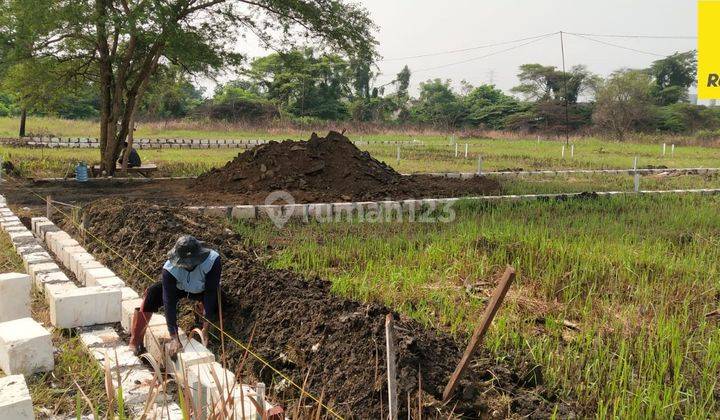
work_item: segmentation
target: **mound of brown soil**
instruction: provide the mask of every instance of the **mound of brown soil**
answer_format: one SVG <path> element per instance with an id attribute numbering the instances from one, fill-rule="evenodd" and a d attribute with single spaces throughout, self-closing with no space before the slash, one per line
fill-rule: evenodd
<path id="1" fill-rule="evenodd" d="M 269 269 L 263 261 L 263 252 L 246 248 L 240 236 L 215 219 L 210 219 L 185 210 L 154 205 L 143 201 L 101 200 L 91 205 L 87 212 L 90 232 L 123 254 L 126 259 L 153 277 L 158 276 L 167 251 L 179 234 L 193 234 L 220 252 L 223 259 L 223 304 L 224 325 L 229 334 L 251 344 L 256 351 L 300 385 L 307 377 L 307 388 L 315 395 L 323 394 L 325 402 L 344 416 L 358 418 L 379 418 L 387 406 L 384 361 L 384 318 L 390 311 L 387 307 L 340 298 L 331 292 L 329 282 L 316 278 L 308 279 L 290 271 Z M 425 417 L 446 417 L 451 410 L 471 418 L 486 417 L 490 414 L 505 416 L 511 413 L 533 417 L 550 417 L 555 405 L 542 398 L 542 387 L 537 385 L 539 368 L 533 369 L 531 375 L 494 363 L 485 353 L 479 356 L 461 384 L 456 398 L 446 408 L 438 404 L 443 388 L 461 355 L 461 349 L 451 337 L 395 313 L 398 343 L 398 370 L 402 417 L 407 416 L 408 394 L 415 411 L 419 380 L 422 384 Z M 275 399 L 289 405 L 299 396 L 291 386 L 279 391 L 280 378 L 250 356 L 245 363 L 244 351 L 226 340 L 229 366 L 269 384 Z M 135 288 L 141 290 L 152 281 L 102 246 L 95 246 L 93 252 Z M 568 408 L 560 403 L 559 414 L 568 413 Z M 497 406 L 492 401 L 504 401 Z"/>
<path id="2" fill-rule="evenodd" d="M 284 190 L 293 194 L 297 202 L 317 202 L 373 200 L 463 196 L 496 193 L 500 190 L 498 183 L 482 176 L 467 180 L 438 178 L 425 176 L 403 176 L 384 163 L 375 159 L 367 152 L 359 150 L 348 138 L 337 132 L 330 132 L 325 138 L 319 137 L 314 133 L 308 141 L 297 142 L 289 140 L 261 145 L 240 154 L 222 168 L 212 170 L 200 176 L 191 188 L 197 191 L 214 191 L 228 193 L 237 193 L 255 197 L 278 190 Z"/>

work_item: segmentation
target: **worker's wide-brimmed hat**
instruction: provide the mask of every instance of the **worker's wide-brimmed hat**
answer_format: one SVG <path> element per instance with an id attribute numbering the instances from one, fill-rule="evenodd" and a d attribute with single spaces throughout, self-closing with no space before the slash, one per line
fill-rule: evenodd
<path id="1" fill-rule="evenodd" d="M 186 269 L 192 269 L 204 261 L 209 255 L 211 250 L 205 247 L 203 242 L 190 235 L 182 235 L 177 240 L 173 248 L 168 253 L 168 260 L 174 265 Z"/>

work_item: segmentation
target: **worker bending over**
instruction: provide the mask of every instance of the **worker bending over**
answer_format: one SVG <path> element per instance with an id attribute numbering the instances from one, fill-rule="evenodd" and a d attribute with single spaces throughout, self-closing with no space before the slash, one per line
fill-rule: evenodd
<path id="1" fill-rule="evenodd" d="M 141 306 L 134 314 L 131 326 L 130 346 L 136 356 L 146 352 L 143 342 L 148 323 L 153 313 L 164 307 L 167 325 L 171 338 L 169 349 L 171 355 L 175 354 L 182 348 L 178 337 L 177 314 L 177 303 L 182 297 L 198 302 L 202 309 L 204 317 L 202 333 L 206 342 L 210 324 L 208 320 L 215 322 L 218 318 L 218 304 L 221 274 L 221 259 L 217 251 L 204 247 L 203 243 L 188 234 L 178 237 L 175 245 L 168 254 L 168 259 L 163 266 L 162 279 L 149 287 L 145 292 Z"/>

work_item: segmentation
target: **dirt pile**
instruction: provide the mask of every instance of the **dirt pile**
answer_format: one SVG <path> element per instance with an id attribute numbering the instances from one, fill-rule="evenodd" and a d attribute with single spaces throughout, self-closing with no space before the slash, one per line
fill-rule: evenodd
<path id="1" fill-rule="evenodd" d="M 243 341 L 250 341 L 256 351 L 300 385 L 307 378 L 307 388 L 316 395 L 324 394 L 326 403 L 344 416 L 356 418 L 379 418 L 385 406 L 384 317 L 391 312 L 387 307 L 340 298 L 331 293 L 329 282 L 316 278 L 304 278 L 290 271 L 269 269 L 264 262 L 263 251 L 245 248 L 242 238 L 220 222 L 180 209 L 158 206 L 142 201 L 102 200 L 91 205 L 87 212 L 90 232 L 107 243 L 152 277 L 158 276 L 167 251 L 179 234 L 194 234 L 220 252 L 223 259 L 223 304 L 224 325 L 229 334 Z M 537 384 L 539 369 L 527 369 L 533 374 L 512 371 L 508 366 L 495 364 L 485 355 L 480 354 L 459 389 L 457 398 L 445 408 L 438 403 L 443 388 L 461 355 L 461 349 L 451 337 L 395 314 L 398 340 L 398 369 L 402 415 L 407 417 L 408 394 L 414 411 L 417 406 L 418 381 L 421 377 L 425 417 L 446 417 L 452 409 L 470 418 L 515 414 L 542 418 L 551 416 L 554 405 L 543 398 L 543 388 Z M 244 364 L 244 351 L 229 343 L 226 351 L 230 367 L 268 383 L 276 399 L 289 406 L 299 394 L 291 387 L 280 390 L 281 380 L 259 362 L 249 357 Z M 92 252 L 125 278 L 132 287 L 141 290 L 153 281 L 98 245 Z M 560 405 L 558 415 L 568 414 L 567 407 Z"/>
<path id="2" fill-rule="evenodd" d="M 292 192 L 297 202 L 363 201 L 370 200 L 442 197 L 496 193 L 500 190 L 498 183 L 480 176 L 467 180 L 437 178 L 425 176 L 403 176 L 384 163 L 375 159 L 367 152 L 361 151 L 346 137 L 336 132 L 331 132 L 325 137 L 318 137 L 314 132 L 308 141 L 294 141 L 272 142 L 258 146 L 241 154 L 221 168 L 212 170 L 200 176 L 191 187 L 197 191 L 212 191 L 244 194 L 253 199 L 277 190 Z"/>

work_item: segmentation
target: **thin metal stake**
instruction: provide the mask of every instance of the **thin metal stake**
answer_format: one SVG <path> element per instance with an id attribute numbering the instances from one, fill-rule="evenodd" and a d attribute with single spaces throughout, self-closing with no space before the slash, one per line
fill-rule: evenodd
<path id="1" fill-rule="evenodd" d="M 478 168 L 477 172 L 478 176 L 481 176 L 482 174 L 482 163 L 483 165 L 482 156 L 480 155 L 478 155 Z"/>
<path id="2" fill-rule="evenodd" d="M 468 157 L 468 145 L 466 142 L 465 147 L 465 159 L 469 158 Z"/>

